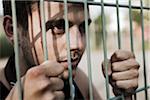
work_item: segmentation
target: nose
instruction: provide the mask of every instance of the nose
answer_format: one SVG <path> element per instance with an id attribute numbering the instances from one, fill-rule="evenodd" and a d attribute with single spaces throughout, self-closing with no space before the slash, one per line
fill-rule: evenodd
<path id="1" fill-rule="evenodd" d="M 84 45 L 84 36 L 82 36 L 80 31 L 79 30 L 79 29 L 77 25 L 73 25 L 75 26 L 72 26 L 69 30 L 70 35 L 69 33 L 70 37 L 70 46 L 71 50 L 76 49 L 83 49 Z"/>

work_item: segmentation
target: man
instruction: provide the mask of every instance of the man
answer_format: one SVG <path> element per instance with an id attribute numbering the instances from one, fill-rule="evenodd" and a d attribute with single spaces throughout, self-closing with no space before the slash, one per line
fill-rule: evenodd
<path id="1" fill-rule="evenodd" d="M 48 61 L 44 61 L 43 45 L 41 27 L 40 13 L 39 6 L 39 2 L 35 1 L 31 2 L 23 1 L 16 2 L 17 12 L 17 18 L 18 22 L 17 24 L 17 28 L 19 35 L 19 49 L 20 69 L 22 78 L 23 98 L 25 100 L 38 100 L 69 99 L 68 92 L 70 90 L 67 90 L 69 86 L 67 81 L 69 76 L 68 73 L 67 50 L 64 15 L 64 7 L 63 3 L 57 2 L 52 2 L 44 1 L 45 6 L 44 7 L 45 11 L 46 23 L 46 34 L 48 54 Z M 68 16 L 69 24 L 70 42 L 71 60 L 73 72 L 72 75 L 74 79 L 73 83 L 75 87 L 75 99 L 80 100 L 89 99 L 89 94 L 88 79 L 84 72 L 80 70 L 77 66 L 84 52 L 86 44 L 85 42 L 84 9 L 83 4 L 76 4 L 68 3 Z M 108 74 L 110 77 L 110 83 L 113 87 L 114 93 L 117 97 L 120 93 L 125 93 L 126 99 L 130 99 L 130 92 L 135 90 L 138 85 L 138 71 L 139 65 L 136 61 L 134 55 L 130 52 L 121 50 L 117 50 L 112 56 L 109 62 L 109 67 Z M 10 58 L 6 66 L 2 71 L 4 75 L 1 81 L 1 86 L 6 93 L 2 93 L 3 99 L 6 98 L 6 100 L 18 100 L 18 92 L 16 84 L 15 86 L 16 81 L 15 74 L 14 55 L 10 57 Z M 11 10 L 10 1 L 4 1 L 4 21 L 3 23 L 5 32 L 7 37 L 12 44 L 14 40 L 13 36 Z M 93 92 L 94 100 L 101 100 L 101 98 L 98 94 L 96 90 L 93 85 Z M 91 20 L 89 16 L 89 25 Z M 103 67 L 103 73 L 105 70 Z"/>

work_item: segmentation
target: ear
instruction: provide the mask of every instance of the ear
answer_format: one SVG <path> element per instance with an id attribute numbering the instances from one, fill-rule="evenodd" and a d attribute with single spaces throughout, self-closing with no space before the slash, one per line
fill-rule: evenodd
<path id="1" fill-rule="evenodd" d="M 12 44 L 13 42 L 13 28 L 12 21 L 12 17 L 8 15 L 6 15 L 5 17 L 4 15 L 3 24 L 4 30 L 7 37 Z"/>

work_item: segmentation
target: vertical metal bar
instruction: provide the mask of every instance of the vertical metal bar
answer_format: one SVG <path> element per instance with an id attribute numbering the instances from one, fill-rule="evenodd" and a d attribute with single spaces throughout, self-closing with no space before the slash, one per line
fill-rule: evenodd
<path id="1" fill-rule="evenodd" d="M 133 36 L 133 29 L 132 25 L 133 27 L 132 20 L 132 13 L 131 0 L 129 0 L 129 15 L 130 29 L 130 37 L 131 45 L 130 43 L 131 47 L 131 51 L 134 53 L 134 49 Z M 134 100 L 136 100 L 136 92 L 134 95 Z"/>
<path id="2" fill-rule="evenodd" d="M 117 29 L 118 35 L 118 49 L 121 49 L 121 37 L 120 30 L 120 26 L 119 13 L 119 5 L 118 0 L 116 0 L 116 4 L 117 16 L 117 27 L 118 31 Z M 123 94 L 122 93 L 121 98 L 123 100 L 125 99 Z"/>
<path id="3" fill-rule="evenodd" d="M 144 72 L 144 79 L 145 93 L 145 100 L 148 100 L 147 85 L 147 80 L 146 67 L 146 62 L 145 53 L 145 49 L 144 36 L 144 22 L 143 9 L 143 4 L 142 0 L 140 0 L 141 6 L 141 23 L 142 37 L 142 48 L 143 58 Z"/>
<path id="4" fill-rule="evenodd" d="M 130 34 L 131 46 L 131 51 L 134 52 L 133 37 L 133 33 L 132 20 L 132 11 L 131 4 L 131 0 L 129 0 L 129 14 L 130 26 Z"/>
<path id="5" fill-rule="evenodd" d="M 40 8 L 41 18 L 42 32 L 42 39 L 43 43 L 44 55 L 44 59 L 45 61 L 48 60 L 48 56 L 47 43 L 46 34 L 45 21 L 45 15 L 44 10 L 45 12 L 44 7 L 44 1 L 42 0 L 40 0 Z"/>
<path id="6" fill-rule="evenodd" d="M 118 37 L 118 48 L 121 49 L 121 39 L 120 30 L 120 26 L 119 13 L 119 7 L 118 0 L 116 0 L 116 4 L 117 8 L 116 6 L 117 14 L 117 25 L 118 29 L 117 27 Z"/>
<path id="7" fill-rule="evenodd" d="M 103 0 L 101 0 L 101 8 L 102 22 L 102 38 L 103 44 L 104 58 L 104 63 L 106 70 L 105 69 L 106 77 L 105 82 L 106 80 L 105 84 L 106 82 L 106 92 L 107 98 L 108 100 L 110 96 L 109 89 L 109 83 L 108 70 L 107 56 L 107 50 L 106 43 L 106 39 L 105 26 L 105 20 L 104 9 L 104 5 Z"/>
<path id="8" fill-rule="evenodd" d="M 88 9 L 87 0 L 84 0 L 84 8 L 85 22 L 85 26 L 86 40 L 86 44 L 87 58 L 88 71 L 89 79 L 89 84 L 90 96 L 90 100 L 93 100 L 93 93 L 92 82 L 92 78 L 91 65 L 91 60 L 90 47 L 90 43 L 89 34 L 88 21 Z"/>
<path id="9" fill-rule="evenodd" d="M 70 45 L 70 40 L 69 36 L 70 38 L 69 33 L 69 28 L 68 17 L 68 13 L 67 0 L 64 0 L 64 7 L 65 21 L 65 30 L 67 42 L 67 53 L 69 68 L 68 66 L 69 72 L 69 78 L 70 90 L 70 94 L 71 98 L 69 99 L 74 100 L 74 96 L 75 92 L 73 88 L 74 86 L 73 85 L 72 72 L 71 58 Z"/>
<path id="10" fill-rule="evenodd" d="M 19 94 L 18 99 L 21 100 L 23 99 L 22 93 L 21 80 L 20 76 L 20 72 L 19 61 L 20 63 L 19 58 L 19 46 L 18 41 L 17 26 L 16 11 L 16 9 L 15 0 L 11 0 L 12 12 L 13 24 L 13 28 L 14 40 L 14 44 L 15 58 L 15 63 L 16 75 L 17 79 L 18 93 Z"/>

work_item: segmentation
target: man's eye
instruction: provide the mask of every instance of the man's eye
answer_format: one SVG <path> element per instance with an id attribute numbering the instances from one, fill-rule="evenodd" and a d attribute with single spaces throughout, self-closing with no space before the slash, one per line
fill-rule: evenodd
<path id="1" fill-rule="evenodd" d="M 63 35 L 65 33 L 64 29 L 61 29 L 57 27 L 54 27 L 53 30 L 54 34 L 57 35 Z"/>
<path id="2" fill-rule="evenodd" d="M 53 27 L 57 27 L 56 28 L 65 30 L 65 23 L 64 19 L 59 19 L 61 20 L 57 20 L 53 23 Z"/>

